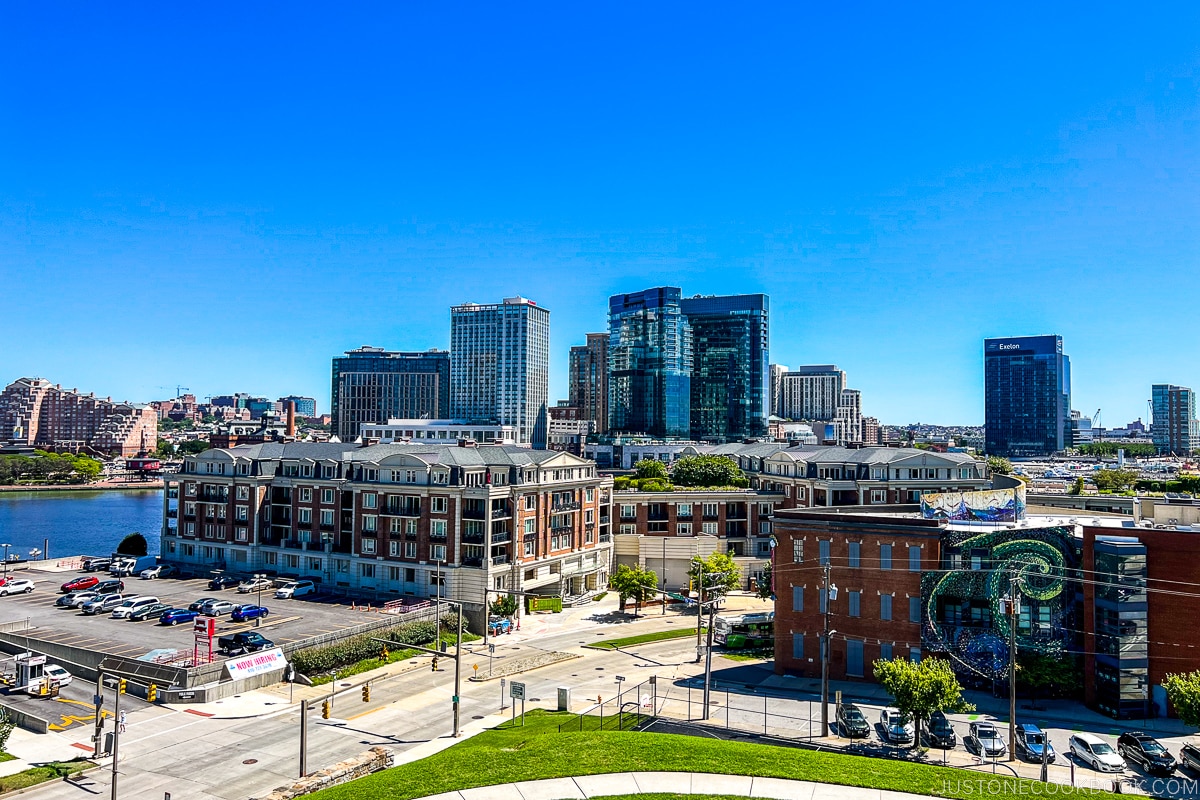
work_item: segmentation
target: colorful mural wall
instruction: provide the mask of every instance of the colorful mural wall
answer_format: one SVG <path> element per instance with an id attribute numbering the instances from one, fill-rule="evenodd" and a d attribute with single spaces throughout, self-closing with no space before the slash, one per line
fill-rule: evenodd
<path id="1" fill-rule="evenodd" d="M 1025 518 L 1025 486 L 1010 489 L 997 489 L 967 492 L 931 493 L 921 495 L 921 513 L 925 519 L 945 519 L 959 521 L 1015 521 Z"/>

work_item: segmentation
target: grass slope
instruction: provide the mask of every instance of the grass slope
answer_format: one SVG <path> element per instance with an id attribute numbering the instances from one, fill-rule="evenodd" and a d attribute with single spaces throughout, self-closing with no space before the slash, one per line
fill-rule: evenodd
<path id="1" fill-rule="evenodd" d="M 312 800 L 406 800 L 461 789 L 540 779 L 632 771 L 682 771 L 787 778 L 956 798 L 978 798 L 981 780 L 988 786 L 994 780 L 1002 782 L 1005 796 L 1046 794 L 1045 784 L 941 766 L 678 735 L 593 730 L 598 720 L 589 717 L 592 731 L 557 733 L 560 723 L 577 720 L 575 715 L 538 711 L 527 713 L 525 726 L 505 724 L 466 740 L 435 755 L 316 793 Z M 1099 791 L 1088 797 L 1116 797 Z"/>
<path id="2" fill-rule="evenodd" d="M 7 792 L 32 786 L 54 779 L 59 779 L 79 772 L 95 765 L 91 762 L 84 760 L 65 762 L 51 762 L 11 775 L 0 778 L 0 792 Z"/>
<path id="3" fill-rule="evenodd" d="M 621 638 L 606 639 L 584 645 L 588 648 L 604 650 L 612 650 L 646 643 L 691 637 L 697 635 L 694 628 L 682 628 Z"/>

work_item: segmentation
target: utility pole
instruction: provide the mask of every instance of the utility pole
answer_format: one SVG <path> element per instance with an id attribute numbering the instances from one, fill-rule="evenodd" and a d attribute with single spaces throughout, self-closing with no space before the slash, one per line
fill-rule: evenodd
<path id="1" fill-rule="evenodd" d="M 697 660 L 699 662 L 699 651 L 702 645 L 701 633 L 704 603 L 704 566 L 703 561 L 698 559 L 696 563 L 698 571 L 697 581 L 698 585 L 698 614 L 696 634 Z"/>
<path id="2" fill-rule="evenodd" d="M 306 765 L 307 757 L 307 733 L 308 699 L 302 699 L 300 706 L 300 736 L 299 777 L 304 778 L 307 773 Z"/>
<path id="3" fill-rule="evenodd" d="M 485 585 L 483 595 L 483 619 L 484 617 L 483 643 L 485 646 L 489 644 L 490 612 L 488 602 L 489 590 Z"/>
<path id="4" fill-rule="evenodd" d="M 828 713 L 829 685 L 829 640 L 830 636 L 829 617 L 830 564 L 826 563 L 823 567 L 822 609 L 823 623 L 823 630 L 821 640 L 821 718 L 822 739 L 829 736 Z"/>
<path id="5" fill-rule="evenodd" d="M 662 573 L 661 577 L 662 585 L 662 594 L 660 598 L 661 602 L 661 615 L 665 616 L 666 610 L 666 599 L 667 595 L 666 578 L 666 546 L 667 536 L 662 536 L 662 554 L 661 565 Z"/>
<path id="6" fill-rule="evenodd" d="M 1016 634 L 1020 608 L 1019 589 L 1018 580 L 1015 574 L 1010 578 L 1011 586 L 1009 602 L 1010 622 L 1009 655 L 1009 743 L 1008 761 L 1016 761 L 1016 659 L 1017 651 Z"/>
<path id="7" fill-rule="evenodd" d="M 456 637 L 455 676 L 455 684 L 453 700 L 453 738 L 459 738 L 461 734 L 460 729 L 460 692 L 461 680 L 462 652 L 463 607 L 461 602 L 456 602 L 458 612 L 457 616 Z"/>
<path id="8" fill-rule="evenodd" d="M 118 794 L 118 753 L 119 741 L 121 730 L 121 713 L 120 709 L 121 697 L 120 684 L 115 691 L 114 710 L 114 715 L 115 721 L 113 738 L 112 759 L 111 794 L 111 800 L 117 800 Z"/>
<path id="9" fill-rule="evenodd" d="M 103 734 L 103 692 L 104 672 L 100 671 L 96 680 L 95 709 L 94 750 L 93 757 L 98 759 L 101 755 Z"/>
<path id="10" fill-rule="evenodd" d="M 707 636 L 707 645 L 705 655 L 705 675 L 702 720 L 709 720 L 711 684 L 712 651 L 713 647 L 715 603 L 711 603 L 709 609 L 709 614 Z"/>

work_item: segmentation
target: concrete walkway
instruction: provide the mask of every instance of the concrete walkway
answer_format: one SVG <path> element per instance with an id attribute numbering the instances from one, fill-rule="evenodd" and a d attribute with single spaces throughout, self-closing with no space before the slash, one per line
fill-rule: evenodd
<path id="1" fill-rule="evenodd" d="M 617 795 L 664 793 L 741 796 L 751 798 L 771 798 L 775 800 L 915 800 L 926 796 L 882 790 L 774 778 L 679 772 L 624 772 L 565 778 L 540 780 L 474 788 L 429 796 L 420 800 L 576 800 Z"/>

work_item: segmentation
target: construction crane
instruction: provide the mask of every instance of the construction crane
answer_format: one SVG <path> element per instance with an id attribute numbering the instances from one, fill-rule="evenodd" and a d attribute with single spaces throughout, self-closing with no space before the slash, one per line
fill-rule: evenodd
<path id="1" fill-rule="evenodd" d="M 190 387 L 186 387 L 179 385 L 175 385 L 175 394 L 172 399 L 177 399 L 181 396 L 183 391 L 190 391 Z M 156 388 L 167 389 L 171 389 L 171 386 L 159 386 Z"/>
<path id="2" fill-rule="evenodd" d="M 1092 427 L 1093 431 L 1098 430 L 1101 426 L 1101 410 L 1099 407 L 1095 412 L 1092 418 Z"/>

